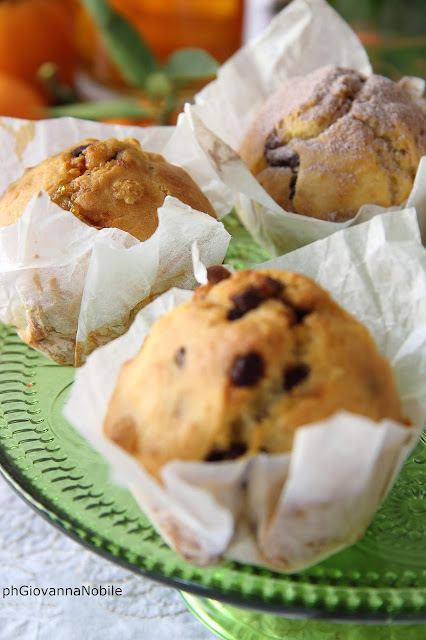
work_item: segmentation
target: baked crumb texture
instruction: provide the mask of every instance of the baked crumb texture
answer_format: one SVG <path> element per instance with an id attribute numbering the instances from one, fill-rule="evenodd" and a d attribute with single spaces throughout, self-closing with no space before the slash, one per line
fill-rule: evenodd
<path id="1" fill-rule="evenodd" d="M 328 65 L 306 75 L 288 79 L 266 102 L 248 131 L 240 149 L 240 155 L 265 189 L 285 210 L 325 220 L 342 221 L 352 218 L 363 204 L 374 204 L 386 207 L 403 204 L 410 193 L 420 159 L 426 152 L 426 100 L 414 98 L 399 84 L 379 75 L 364 78 L 359 72 Z"/>
<path id="2" fill-rule="evenodd" d="M 174 459 L 206 461 L 228 460 L 261 452 L 275 453 L 290 452 L 296 428 L 327 418 L 340 409 L 366 416 L 377 422 L 386 417 L 403 423 L 399 399 L 390 365 L 380 354 L 367 329 L 335 303 L 326 292 L 305 276 L 273 270 L 257 271 L 243 270 L 227 278 L 222 273 L 213 275 L 212 282 L 198 289 L 191 301 L 180 306 L 158 320 L 148 335 L 139 354 L 123 366 L 110 402 L 104 427 L 106 435 L 137 458 L 149 472 L 158 477 L 161 466 Z"/>
<path id="3" fill-rule="evenodd" d="M 181 168 L 167 162 L 161 155 L 143 151 L 138 141 L 132 138 L 120 140 L 112 138 L 104 140 L 87 139 L 25 171 L 24 175 L 7 190 L 0 200 L 0 225 L 5 226 L 16 222 L 22 215 L 29 200 L 41 190 L 46 190 L 51 199 L 62 208 L 71 212 L 83 222 L 96 228 L 115 227 L 126 231 L 143 242 L 150 237 L 158 226 L 157 208 L 161 207 L 167 194 L 173 196 L 195 209 L 216 217 L 211 204 L 189 174 Z"/>

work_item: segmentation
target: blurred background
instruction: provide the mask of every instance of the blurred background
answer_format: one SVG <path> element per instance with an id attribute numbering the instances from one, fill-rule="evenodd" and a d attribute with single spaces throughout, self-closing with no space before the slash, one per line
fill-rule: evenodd
<path id="1" fill-rule="evenodd" d="M 217 68 L 243 44 L 262 31 L 275 14 L 293 0 L 110 0 L 1 0 L 0 5 L 0 115 L 28 118 L 36 118 L 69 115 L 105 121 L 137 124 L 174 123 L 184 102 L 214 77 Z M 367 49 L 375 71 L 397 80 L 404 75 L 426 76 L 426 0 L 330 0 L 330 4 L 352 25 Z"/>

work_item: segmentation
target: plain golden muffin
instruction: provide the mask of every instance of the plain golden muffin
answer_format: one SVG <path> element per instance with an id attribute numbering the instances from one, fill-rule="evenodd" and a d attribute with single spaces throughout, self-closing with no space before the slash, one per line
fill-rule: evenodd
<path id="1" fill-rule="evenodd" d="M 25 171 L 22 177 L 10 186 L 0 199 L 0 226 L 14 224 L 22 215 L 29 200 L 41 190 L 46 191 L 52 200 L 62 208 L 70 211 L 83 222 L 97 228 L 116 227 L 143 241 L 150 237 L 158 226 L 157 208 L 162 205 L 167 195 L 175 197 L 195 209 L 216 217 L 212 206 L 199 187 L 184 169 L 168 163 L 161 155 L 143 151 L 138 141 L 132 138 L 121 140 L 110 138 L 105 140 L 87 139 Z"/>
<path id="2" fill-rule="evenodd" d="M 216 461 L 233 459 L 261 452 L 278 453 L 291 451 L 296 428 L 325 419 L 339 410 L 365 415 L 376 422 L 386 418 L 404 423 L 398 394 L 390 365 L 380 354 L 368 330 L 332 300 L 328 293 L 307 277 L 277 270 L 241 271 L 231 276 L 222 266 L 208 269 L 212 282 L 196 291 L 192 299 L 163 316 L 153 325 L 138 355 L 123 365 L 110 401 L 104 425 L 105 435 L 137 458 L 147 471 L 157 477 L 162 466 L 172 460 Z"/>
<path id="3" fill-rule="evenodd" d="M 403 86 L 379 75 L 363 76 L 359 72 L 330 65 L 316 70 L 304 76 L 289 78 L 265 103 L 249 128 L 240 147 L 240 155 L 262 186 L 285 210 L 325 220 L 342 221 L 353 218 L 363 204 L 374 204 L 386 207 L 403 204 L 410 193 L 421 157 L 426 154 L 426 101 L 412 96 Z"/>

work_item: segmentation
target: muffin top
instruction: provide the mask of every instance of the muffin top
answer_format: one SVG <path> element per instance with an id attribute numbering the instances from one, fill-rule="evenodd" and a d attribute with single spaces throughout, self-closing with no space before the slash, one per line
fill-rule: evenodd
<path id="1" fill-rule="evenodd" d="M 363 76 L 356 71 L 331 65 L 316 70 L 305 76 L 296 76 L 285 81 L 263 106 L 247 132 L 240 149 L 240 155 L 261 184 L 284 209 L 304 215 L 332 221 L 342 221 L 352 218 L 363 204 L 376 204 L 386 207 L 402 204 L 410 193 L 420 159 L 426 152 L 426 102 L 411 95 L 403 86 L 379 75 Z"/>
<path id="2" fill-rule="evenodd" d="M 158 477 L 161 466 L 174 459 L 206 461 L 228 460 L 261 452 L 278 453 L 291 451 L 296 428 L 324 419 L 341 410 L 364 415 L 377 422 L 387 417 L 403 423 L 399 399 L 390 365 L 380 354 L 368 330 L 332 300 L 328 293 L 311 280 L 301 275 L 274 270 L 241 271 L 231 276 L 221 267 L 208 271 L 214 281 L 196 291 L 192 300 L 172 310 L 153 325 L 138 355 L 123 366 L 109 404 L 104 430 L 106 435 L 137 458 L 149 472 Z"/>
<path id="3" fill-rule="evenodd" d="M 161 155 L 143 151 L 137 139 L 129 138 L 121 140 L 112 138 L 104 140 L 87 139 L 25 171 L 22 177 L 10 186 L 0 199 L 0 225 L 4 226 L 15 223 L 21 217 L 29 200 L 41 190 L 45 190 L 53 201 L 64 209 L 70 211 L 83 222 L 96 228 L 115 227 L 127 232 L 142 241 L 150 237 L 158 226 L 157 208 L 162 205 L 167 195 L 173 196 L 195 209 L 216 217 L 212 206 L 199 187 L 184 169 L 168 163 Z"/>

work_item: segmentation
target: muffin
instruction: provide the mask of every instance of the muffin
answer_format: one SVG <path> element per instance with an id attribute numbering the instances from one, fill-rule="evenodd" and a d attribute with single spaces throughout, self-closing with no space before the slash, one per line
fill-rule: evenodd
<path id="1" fill-rule="evenodd" d="M 9 238 L 10 253 L 6 270 L 1 273 L 3 307 L 2 322 L 14 326 L 23 341 L 61 365 L 80 366 L 93 350 L 127 331 L 137 312 L 161 293 L 174 286 L 191 286 L 192 268 L 190 243 L 195 239 L 204 250 L 208 245 L 210 254 L 218 252 L 215 262 L 223 257 L 222 244 L 213 250 L 209 249 L 220 234 L 228 236 L 217 219 L 211 205 L 199 187 L 184 170 L 169 163 L 159 154 L 144 152 L 135 138 L 120 140 L 110 138 L 104 140 L 88 139 L 27 169 L 21 178 L 11 185 L 0 199 L 0 230 L 4 238 Z M 155 242 L 147 242 L 159 225 L 157 209 L 162 206 L 167 195 L 175 197 L 164 210 L 162 230 Z M 38 196 L 30 213 L 25 233 L 16 225 L 33 196 Z M 71 215 L 61 216 L 52 201 L 85 224 L 81 225 Z"/>
<path id="2" fill-rule="evenodd" d="M 402 204 L 410 194 L 420 159 L 426 152 L 426 101 L 412 96 L 404 87 L 404 83 L 396 83 L 380 75 L 365 77 L 356 71 L 331 65 L 318 69 L 306 75 L 290 78 L 266 101 L 244 137 L 239 153 L 259 182 L 278 204 L 288 211 L 320 219 L 339 222 L 353 218 L 363 204 L 374 204 L 386 207 Z"/>
<path id="3" fill-rule="evenodd" d="M 148 472 L 159 479 L 161 466 L 174 459 L 205 461 L 231 460 L 261 452 L 278 453 L 291 451 L 296 428 L 325 419 L 340 410 L 363 415 L 375 421 L 387 418 L 404 423 L 400 403 L 390 365 L 380 354 L 367 329 L 332 300 L 328 293 L 307 277 L 277 270 L 241 271 L 231 276 L 222 268 L 209 269 L 211 282 L 195 292 L 193 298 L 160 318 L 153 326 L 137 356 L 123 365 L 110 400 L 104 424 L 105 435 L 138 459 Z"/>
<path id="4" fill-rule="evenodd" d="M 159 154 L 144 152 L 135 138 L 120 140 L 110 138 L 105 140 L 87 139 L 72 147 L 45 160 L 36 166 L 26 170 L 22 177 L 10 186 L 0 199 L 0 227 L 18 222 L 31 198 L 42 190 L 46 191 L 52 200 L 62 208 L 71 212 L 84 223 L 98 228 L 115 227 L 127 232 L 143 242 L 153 234 L 158 225 L 157 209 L 162 205 L 167 195 L 173 196 L 195 209 L 216 217 L 212 206 L 201 190 L 185 170 L 169 163 Z"/>

